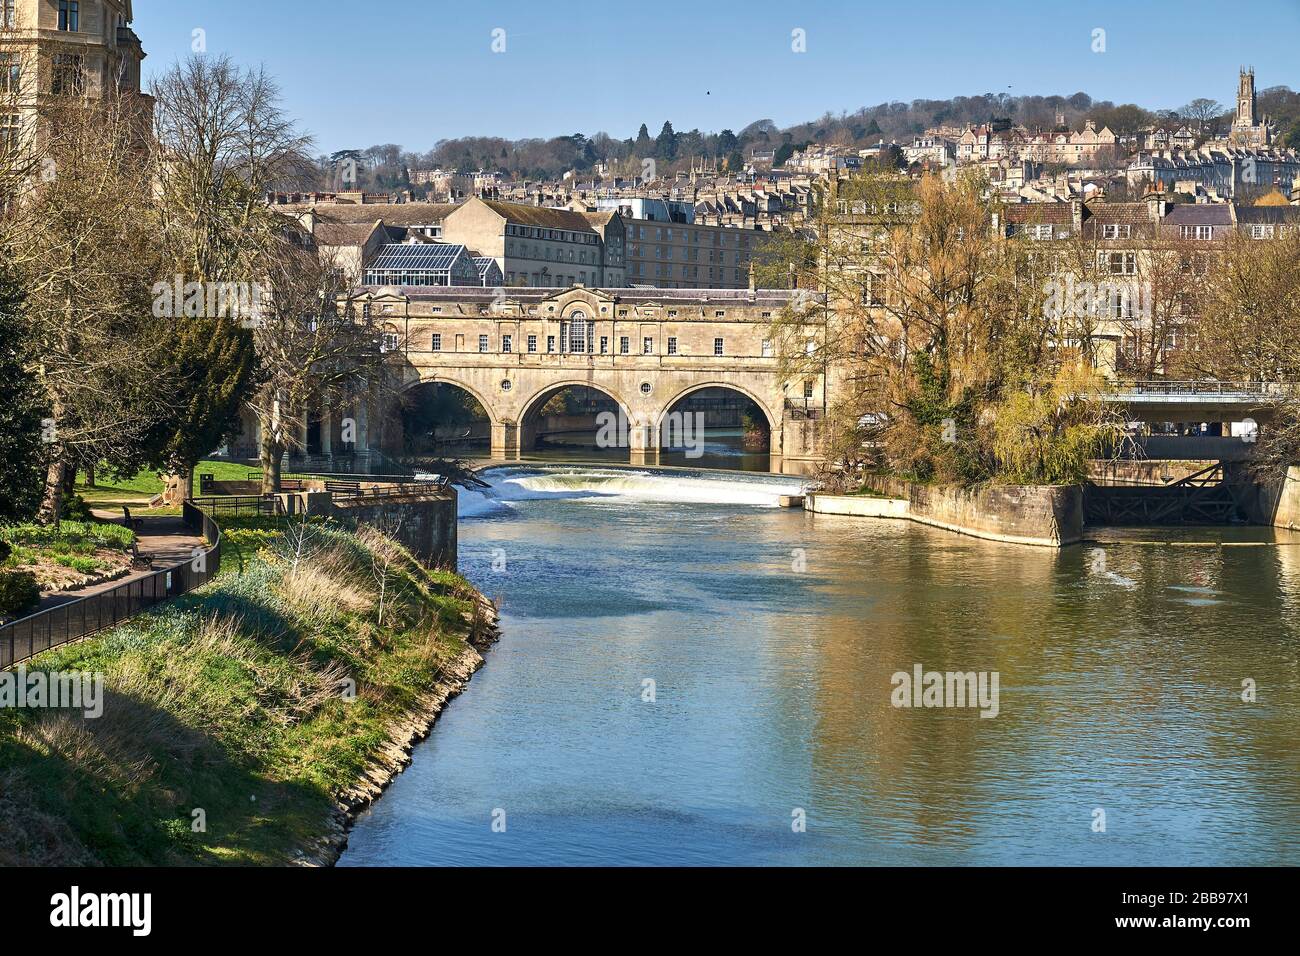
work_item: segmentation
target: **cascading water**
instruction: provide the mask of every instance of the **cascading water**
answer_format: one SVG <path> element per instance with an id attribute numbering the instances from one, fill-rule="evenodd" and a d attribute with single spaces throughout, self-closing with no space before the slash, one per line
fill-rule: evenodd
<path id="1" fill-rule="evenodd" d="M 686 469 L 648 469 L 595 466 L 563 466 L 529 467 L 506 466 L 485 470 L 479 476 L 491 486 L 485 489 L 460 489 L 459 494 L 459 515 L 463 519 L 507 511 L 517 502 L 560 498 L 570 500 L 628 499 L 641 501 L 776 507 L 780 496 L 803 494 L 807 481 L 796 477 Z"/>

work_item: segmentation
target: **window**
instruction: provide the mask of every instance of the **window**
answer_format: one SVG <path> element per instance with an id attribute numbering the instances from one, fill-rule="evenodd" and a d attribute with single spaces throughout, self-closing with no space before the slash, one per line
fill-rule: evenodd
<path id="1" fill-rule="evenodd" d="M 17 53 L 0 52 L 0 92 L 6 93 L 17 92 L 20 87 L 21 72 L 19 56 Z"/>
<path id="2" fill-rule="evenodd" d="M 440 333 L 433 333 L 431 336 L 431 340 L 430 347 L 431 351 L 437 352 L 442 350 L 442 337 Z"/>
<path id="3" fill-rule="evenodd" d="M 1099 253 L 1099 269 L 1103 272 L 1114 275 L 1135 275 L 1137 271 L 1136 264 L 1136 253 L 1130 252 Z"/>
<path id="4" fill-rule="evenodd" d="M 397 350 L 399 346 L 399 338 L 396 333 L 386 332 L 381 334 L 380 339 L 380 352 L 392 352 Z"/>
<path id="5" fill-rule="evenodd" d="M 1105 224 L 1102 228 L 1102 239 L 1126 239 L 1131 238 L 1131 225 L 1127 224 Z"/>
<path id="6" fill-rule="evenodd" d="M 571 315 L 568 325 L 568 345 L 567 352 L 581 354 L 588 352 L 588 325 L 583 312 L 575 312 Z"/>
<path id="7" fill-rule="evenodd" d="M 812 399 L 814 395 L 814 384 L 812 380 L 805 380 L 803 384 L 803 393 L 805 400 Z"/>
<path id="8" fill-rule="evenodd" d="M 724 339 L 720 337 L 716 337 L 714 340 L 714 356 L 724 356 Z"/>
<path id="9" fill-rule="evenodd" d="M 13 29 L 15 26 L 15 0 L 3 0 L 2 7 L 0 7 L 0 27 L 7 29 Z"/>
<path id="10" fill-rule="evenodd" d="M 667 355 L 677 355 L 677 337 L 673 336 L 669 336 L 667 342 Z"/>
<path id="11" fill-rule="evenodd" d="M 609 336 L 600 336 L 600 354 L 608 354 Z"/>
<path id="12" fill-rule="evenodd" d="M 0 149 L 16 149 L 19 143 L 21 128 L 21 120 L 18 114 L 0 114 Z"/>
<path id="13" fill-rule="evenodd" d="M 78 54 L 55 54 L 53 60 L 52 83 L 51 89 L 54 94 L 79 95 L 84 91 L 83 57 Z"/>
<path id="14" fill-rule="evenodd" d="M 530 353 L 537 353 L 538 340 L 537 335 L 533 334 L 527 335 L 527 351 Z"/>
<path id="15" fill-rule="evenodd" d="M 79 32 L 79 0 L 59 0 L 58 19 L 58 30 L 69 32 Z"/>
<path id="16" fill-rule="evenodd" d="M 761 345 L 761 351 L 762 357 L 767 358 L 773 357 L 773 345 L 771 339 L 763 339 Z"/>
<path id="17" fill-rule="evenodd" d="M 630 353 L 630 339 L 627 335 L 620 337 L 620 353 L 625 355 Z"/>
<path id="18" fill-rule="evenodd" d="M 489 336 L 485 334 L 481 334 L 478 338 L 479 353 L 486 353 L 489 349 Z"/>
<path id="19" fill-rule="evenodd" d="M 652 337 L 643 337 L 643 350 L 642 354 L 647 355 L 653 354 L 654 350 L 654 343 Z"/>
<path id="20" fill-rule="evenodd" d="M 556 337 L 550 334 L 547 338 L 547 347 L 546 349 L 547 353 L 554 353 L 556 349 Z"/>
<path id="21" fill-rule="evenodd" d="M 1270 224 L 1255 224 L 1251 226 L 1250 234 L 1252 239 L 1274 238 L 1274 227 Z"/>
<path id="22" fill-rule="evenodd" d="M 1213 237 L 1213 226 L 1187 226 L 1185 225 L 1180 227 L 1180 236 L 1185 239 L 1206 240 L 1211 240 Z"/>
<path id="23" fill-rule="evenodd" d="M 512 336 L 508 334 L 502 336 L 502 353 L 508 353 L 512 352 Z"/>

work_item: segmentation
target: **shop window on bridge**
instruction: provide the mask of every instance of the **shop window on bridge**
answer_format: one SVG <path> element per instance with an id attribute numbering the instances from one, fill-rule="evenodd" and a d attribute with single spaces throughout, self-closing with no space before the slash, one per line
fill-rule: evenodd
<path id="1" fill-rule="evenodd" d="M 432 333 L 431 338 L 430 347 L 431 351 L 438 352 L 442 350 L 442 337 L 440 333 Z"/>
<path id="2" fill-rule="evenodd" d="M 478 340 L 478 351 L 481 353 L 485 353 L 489 351 L 489 336 L 484 334 L 485 335 L 479 335 Z"/>
<path id="3" fill-rule="evenodd" d="M 527 352 L 532 353 L 536 353 L 538 344 L 537 335 L 533 334 L 527 335 Z"/>
<path id="4" fill-rule="evenodd" d="M 507 334 L 502 336 L 502 353 L 512 353 L 512 336 Z"/>
<path id="5" fill-rule="evenodd" d="M 677 354 L 677 337 L 673 336 L 669 336 L 667 342 L 667 354 L 671 356 Z"/>
<path id="6" fill-rule="evenodd" d="M 626 336 L 620 336 L 620 345 L 619 350 L 621 354 L 625 355 L 630 354 L 630 337 Z"/>

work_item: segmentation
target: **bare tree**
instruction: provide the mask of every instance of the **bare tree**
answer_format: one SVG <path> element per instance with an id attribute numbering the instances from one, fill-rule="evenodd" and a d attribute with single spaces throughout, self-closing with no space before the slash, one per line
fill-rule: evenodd
<path id="1" fill-rule="evenodd" d="M 51 407 L 52 452 L 42 513 L 57 521 L 64 492 L 71 487 L 77 465 L 105 460 L 124 471 L 139 466 L 150 430 L 168 413 L 168 380 L 159 373 L 162 344 L 151 332 L 150 289 L 159 272 L 160 255 L 152 222 L 152 182 L 147 148 L 148 126 L 141 102 L 133 98 L 109 95 L 98 101 L 76 99 L 43 108 L 40 175 L 4 220 L 5 242 L 26 293 L 26 313 L 39 359 L 39 373 Z"/>
<path id="2" fill-rule="evenodd" d="M 193 57 L 171 68 L 154 82 L 156 142 L 160 153 L 158 166 L 162 236 L 175 265 L 186 277 L 209 282 L 254 280 L 263 254 L 277 242 L 281 224 L 265 202 L 266 192 L 311 174 L 310 138 L 301 134 L 282 110 L 278 85 L 263 71 L 245 70 L 226 58 Z"/>
<path id="3" fill-rule="evenodd" d="M 259 367 L 259 385 L 247 404 L 262 430 L 260 450 L 264 493 L 279 492 L 282 457 L 288 450 L 301 447 L 308 414 L 321 403 L 336 404 L 353 399 L 383 377 L 384 350 L 397 348 L 396 330 L 384 331 L 354 299 L 344 271 L 321 257 L 306 236 L 288 223 L 264 264 L 263 280 L 265 285 L 262 313 L 255 323 L 254 337 Z"/>

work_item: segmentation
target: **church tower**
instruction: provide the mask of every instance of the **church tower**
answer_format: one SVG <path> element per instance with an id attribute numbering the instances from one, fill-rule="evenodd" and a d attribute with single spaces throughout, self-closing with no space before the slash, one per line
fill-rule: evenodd
<path id="1" fill-rule="evenodd" d="M 1256 103 L 1253 66 L 1250 70 L 1243 69 L 1240 71 L 1235 125 L 1242 128 L 1249 128 L 1257 125 L 1256 112 Z"/>
<path id="2" fill-rule="evenodd" d="M 1265 149 L 1270 147 L 1274 133 L 1274 126 L 1267 118 L 1258 116 L 1257 107 L 1253 67 L 1248 69 L 1244 68 L 1240 70 L 1235 117 L 1227 139 L 1231 145 L 1246 148 Z"/>

